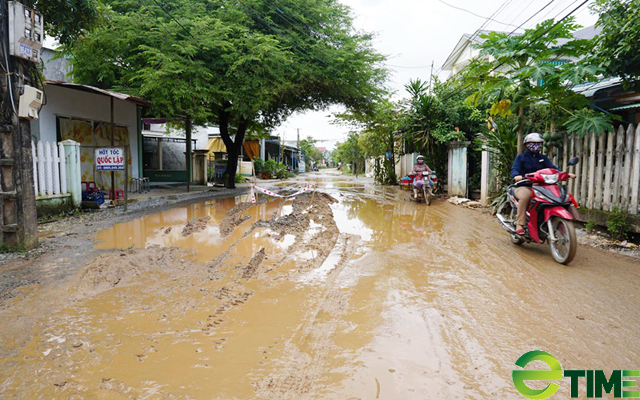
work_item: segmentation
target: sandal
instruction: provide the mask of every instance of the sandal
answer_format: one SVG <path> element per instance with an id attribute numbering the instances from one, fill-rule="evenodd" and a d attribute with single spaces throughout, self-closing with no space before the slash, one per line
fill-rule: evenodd
<path id="1" fill-rule="evenodd" d="M 516 229 L 516 234 L 522 236 L 525 234 L 524 228 L 521 227 L 521 228 Z"/>

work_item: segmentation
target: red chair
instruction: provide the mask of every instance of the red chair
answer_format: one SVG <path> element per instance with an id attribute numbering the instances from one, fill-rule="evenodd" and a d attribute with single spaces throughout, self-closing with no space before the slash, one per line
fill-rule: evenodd
<path id="1" fill-rule="evenodd" d="M 82 183 L 81 181 L 82 187 L 82 191 L 97 191 L 99 190 L 96 183 L 93 181 L 83 181 Z"/>
<path id="2" fill-rule="evenodd" d="M 109 192 L 109 198 L 112 200 L 124 199 L 124 194 L 123 190 L 117 189 L 115 191 L 115 199 L 114 196 L 114 192 L 112 191 Z"/>

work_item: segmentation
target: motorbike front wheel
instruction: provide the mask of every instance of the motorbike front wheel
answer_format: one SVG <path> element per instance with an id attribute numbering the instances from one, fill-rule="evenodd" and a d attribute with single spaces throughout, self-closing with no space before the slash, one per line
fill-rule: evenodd
<path id="1" fill-rule="evenodd" d="M 555 242 L 550 240 L 549 242 L 553 258 L 557 262 L 565 265 L 570 263 L 575 256 L 577 249 L 577 242 L 575 228 L 573 222 L 559 217 L 552 217 L 552 227 L 554 235 L 557 240 Z"/>

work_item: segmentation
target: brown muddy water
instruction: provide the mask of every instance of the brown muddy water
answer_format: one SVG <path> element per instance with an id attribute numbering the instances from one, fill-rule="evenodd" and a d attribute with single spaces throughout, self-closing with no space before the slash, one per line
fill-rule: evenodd
<path id="1" fill-rule="evenodd" d="M 372 186 L 350 178 L 325 174 L 316 179 L 321 190 L 288 202 L 272 201 L 250 206 L 240 197 L 181 207 L 117 225 L 96 234 L 96 246 L 105 250 L 77 275 L 55 287 L 28 287 L 0 308 L 0 393 L 3 398 L 180 398 L 209 399 L 284 398 L 379 399 L 519 398 L 510 379 L 515 360 L 527 351 L 541 349 L 552 353 L 566 369 L 640 369 L 638 298 L 639 266 L 629 259 L 582 247 L 569 267 L 554 264 L 546 246 L 515 247 L 491 216 L 438 201 L 430 207 L 408 201 L 406 192 Z M 569 382 L 563 382 L 557 398 L 569 398 Z M 293 190 L 307 183 L 301 180 L 280 188 Z"/>

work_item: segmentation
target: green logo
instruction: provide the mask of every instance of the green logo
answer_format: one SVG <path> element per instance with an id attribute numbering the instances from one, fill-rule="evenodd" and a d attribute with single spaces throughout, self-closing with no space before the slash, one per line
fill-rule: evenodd
<path id="1" fill-rule="evenodd" d="M 531 389 L 524 381 L 561 381 L 564 377 L 570 379 L 570 398 L 578 398 L 580 393 L 580 382 L 582 377 L 587 398 L 602 398 L 604 393 L 613 393 L 614 398 L 640 398 L 640 392 L 637 388 L 638 381 L 640 381 L 640 370 L 613 370 L 608 378 L 603 370 L 563 370 L 557 359 L 547 352 L 536 350 L 524 354 L 515 363 L 518 367 L 523 368 L 532 361 L 541 361 L 547 364 L 551 370 L 514 370 L 512 374 L 513 384 L 520 394 L 529 399 L 547 399 L 556 393 L 560 386 L 555 383 L 550 383 L 543 389 Z"/>
<path id="2" fill-rule="evenodd" d="M 552 380 L 563 380 L 562 367 L 555 357 L 544 351 L 537 350 L 528 352 L 521 356 L 515 363 L 519 367 L 524 368 L 529 363 L 533 361 L 541 361 L 546 363 L 550 368 L 550 370 L 514 370 L 512 374 L 513 381 L 516 388 L 522 395 L 529 399 L 546 399 L 553 395 L 559 389 L 559 385 L 554 383 L 549 383 L 544 389 L 538 390 L 529 388 L 524 381 L 539 380 L 543 381 Z"/>

